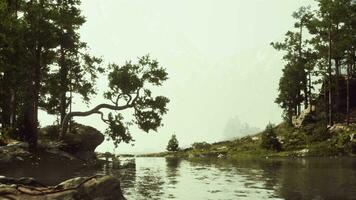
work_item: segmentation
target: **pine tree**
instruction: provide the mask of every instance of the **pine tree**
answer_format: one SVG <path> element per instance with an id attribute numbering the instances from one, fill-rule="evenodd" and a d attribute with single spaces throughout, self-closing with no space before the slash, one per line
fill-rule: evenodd
<path id="1" fill-rule="evenodd" d="M 179 149 L 179 143 L 177 139 L 175 134 L 174 133 L 169 141 L 166 149 L 168 150 L 166 151 L 178 151 Z"/>
<path id="2" fill-rule="evenodd" d="M 261 138 L 261 147 L 265 149 L 272 150 L 281 150 L 281 145 L 279 141 L 275 132 L 274 127 L 272 124 L 268 124 L 264 132 L 262 133 Z"/>
<path id="3" fill-rule="evenodd" d="M 85 22 L 85 18 L 81 14 L 81 10 L 79 9 L 80 1 L 62 0 L 56 0 L 55 18 L 54 23 L 56 24 L 59 48 L 56 52 L 56 65 L 58 65 L 58 69 L 50 71 L 47 77 L 44 77 L 47 84 L 44 88 L 43 92 L 44 94 L 49 94 L 48 98 L 42 98 L 40 104 L 42 108 L 51 114 L 59 114 L 61 124 L 68 111 L 68 107 L 72 104 L 72 99 L 73 93 L 81 95 L 85 103 L 88 103 L 91 95 L 95 94 L 95 82 L 97 78 L 97 73 L 101 73 L 104 71 L 100 66 L 102 59 L 90 56 L 87 52 L 87 45 L 80 40 L 79 29 Z M 68 97 L 68 92 L 71 95 Z"/>

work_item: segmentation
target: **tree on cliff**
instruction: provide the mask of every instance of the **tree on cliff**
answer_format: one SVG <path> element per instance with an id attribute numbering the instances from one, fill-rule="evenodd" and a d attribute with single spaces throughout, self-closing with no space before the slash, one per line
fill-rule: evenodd
<path id="1" fill-rule="evenodd" d="M 38 110 L 43 109 L 49 114 L 60 114 L 63 119 L 71 100 L 66 94 L 71 92 L 80 94 L 87 103 L 89 100 L 89 96 L 95 93 L 95 81 L 97 74 L 103 71 L 97 64 L 102 60 L 91 56 L 85 51 L 87 47 L 85 43 L 80 41 L 79 28 L 85 21 L 79 8 L 81 0 L 33 0 L 29 1 L 21 0 L 0 1 L 0 96 L 0 114 L 1 132 L 15 132 L 18 139 L 28 141 L 31 150 L 37 147 Z"/>
<path id="2" fill-rule="evenodd" d="M 122 66 L 115 64 L 111 64 L 109 67 L 108 81 L 109 80 L 108 90 L 104 93 L 104 97 L 112 103 L 103 103 L 96 106 L 88 111 L 80 112 L 69 112 L 64 118 L 62 123 L 61 138 L 65 135 L 68 129 L 68 122 L 74 117 L 83 117 L 98 113 L 101 117 L 102 121 L 106 123 L 108 127 L 105 133 L 107 137 L 113 140 L 115 145 L 117 145 L 121 142 L 130 143 L 133 139 L 128 128 L 132 125 L 137 124 L 140 129 L 146 132 L 151 130 L 156 131 L 162 124 L 162 117 L 167 111 L 166 107 L 169 99 L 163 96 L 153 96 L 151 88 L 161 86 L 163 82 L 168 79 L 168 75 L 165 69 L 159 66 L 159 64 L 156 60 L 152 60 L 149 56 L 142 56 L 136 64 L 129 62 Z M 132 119 L 126 121 L 123 115 L 118 111 L 123 111 L 126 110 L 132 110 Z M 102 109 L 107 109 L 112 111 L 105 116 Z"/>
<path id="3" fill-rule="evenodd" d="M 279 50 L 286 52 L 283 59 L 287 62 L 283 71 L 283 76 L 280 81 L 279 88 L 279 95 L 276 101 L 284 110 L 284 114 L 290 123 L 291 117 L 300 113 L 300 104 L 304 101 L 305 107 L 312 102 L 319 105 L 319 116 L 324 117 L 328 124 L 332 125 L 335 122 L 342 122 L 343 117 L 346 113 L 346 121 L 349 122 L 350 106 L 350 79 L 354 78 L 356 74 L 354 68 L 355 63 L 356 3 L 352 0 L 316 0 L 318 3 L 318 9 L 311 11 L 303 7 L 292 15 L 297 19 L 295 26 L 299 31 L 288 31 L 286 38 L 282 43 L 272 43 L 273 47 Z M 341 98 L 344 90 L 341 80 L 346 77 L 346 96 L 344 103 Z M 312 90 L 316 88 L 321 88 L 321 94 L 312 95 Z"/>
<path id="4" fill-rule="evenodd" d="M 177 139 L 175 134 L 174 133 L 169 141 L 166 149 L 168 150 L 166 151 L 178 151 L 179 149 L 179 143 Z"/>
<path id="5" fill-rule="evenodd" d="M 298 12 L 293 13 L 293 17 L 298 20 L 294 27 L 298 29 L 298 31 L 289 31 L 284 35 L 286 36 L 283 42 L 270 43 L 276 50 L 285 52 L 283 59 L 286 63 L 283 71 L 283 75 L 280 80 L 279 85 L 279 94 L 275 101 L 277 103 L 284 109 L 284 118 L 291 123 L 292 117 L 294 115 L 299 115 L 301 111 L 301 105 L 304 101 L 305 108 L 308 106 L 311 100 L 311 93 L 312 87 L 311 83 L 312 79 L 311 76 L 315 63 L 315 59 L 313 59 L 315 55 L 312 49 L 308 48 L 309 42 L 303 38 L 303 33 L 304 27 L 308 24 L 311 17 L 310 8 L 306 7 L 301 7 Z"/>

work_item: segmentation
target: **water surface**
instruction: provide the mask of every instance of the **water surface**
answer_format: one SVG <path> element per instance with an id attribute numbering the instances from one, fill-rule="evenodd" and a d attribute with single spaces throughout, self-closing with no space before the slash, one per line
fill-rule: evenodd
<path id="1" fill-rule="evenodd" d="M 101 168 L 86 170 L 55 165 L 47 166 L 5 168 L 5 166 L 0 166 L 0 175 L 18 177 L 31 176 L 47 184 L 56 184 L 66 179 L 77 176 L 89 176 L 95 174 L 109 174 L 120 178 L 125 197 L 129 200 L 159 199 L 204 200 L 227 200 L 244 199 L 248 200 L 263 199 L 346 199 L 356 199 L 356 158 L 319 158 L 297 159 L 267 159 L 244 161 L 208 160 L 191 161 L 171 158 L 126 158 L 121 160 L 121 163 L 131 163 L 130 167 L 118 170 L 112 163 L 108 163 Z"/>

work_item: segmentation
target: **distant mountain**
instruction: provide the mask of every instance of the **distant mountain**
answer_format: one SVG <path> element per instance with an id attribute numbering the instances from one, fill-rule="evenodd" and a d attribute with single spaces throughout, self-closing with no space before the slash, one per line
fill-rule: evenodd
<path id="1" fill-rule="evenodd" d="M 240 118 L 236 116 L 232 118 L 230 118 L 225 127 L 223 135 L 223 139 L 228 139 L 226 140 L 240 138 L 248 135 L 255 134 L 262 131 L 261 130 L 261 129 L 257 127 L 254 127 L 245 122 L 243 122 L 239 119 Z"/>

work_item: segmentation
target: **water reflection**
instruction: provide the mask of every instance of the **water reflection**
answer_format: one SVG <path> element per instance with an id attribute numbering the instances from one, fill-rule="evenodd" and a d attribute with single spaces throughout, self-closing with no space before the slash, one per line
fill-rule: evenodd
<path id="1" fill-rule="evenodd" d="M 280 188 L 277 192 L 279 195 L 287 199 L 355 199 L 356 191 L 356 167 L 355 169 L 356 160 L 349 158 L 342 159 L 342 158 L 321 159 L 313 158 L 315 159 L 301 160 L 293 162 L 284 162 L 282 170 L 280 174 Z"/>
<path id="2" fill-rule="evenodd" d="M 117 163 L 107 162 L 101 168 L 84 170 L 79 168 L 54 164 L 41 164 L 37 166 L 0 166 L 0 175 L 19 177 L 26 176 L 31 176 L 47 184 L 56 184 L 61 181 L 76 176 L 90 176 L 94 174 L 109 174 L 120 178 L 123 191 L 128 200 L 153 199 L 194 199 L 198 200 L 213 199 L 253 199 L 326 199 L 356 199 L 356 158 L 324 158 L 294 159 L 270 159 L 235 161 L 229 161 L 217 159 L 209 160 L 184 160 L 172 158 L 131 158 L 121 160 Z"/>
<path id="3" fill-rule="evenodd" d="M 183 159 L 177 158 L 165 158 L 166 164 L 166 177 L 167 177 L 169 181 L 168 180 L 169 187 L 174 188 L 175 188 L 175 186 L 178 182 L 177 177 L 179 177 L 180 176 L 179 171 L 180 164 L 182 160 Z"/>
<path id="4" fill-rule="evenodd" d="M 142 174 L 138 177 L 138 180 L 136 184 L 136 190 L 140 196 L 138 197 L 142 197 L 139 199 L 161 199 L 162 194 L 164 194 L 163 191 L 163 186 L 165 183 L 162 176 L 161 176 L 159 171 L 154 170 L 147 168 L 143 169 L 140 170 L 142 170 Z"/>

